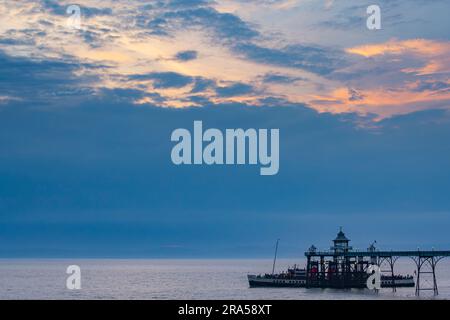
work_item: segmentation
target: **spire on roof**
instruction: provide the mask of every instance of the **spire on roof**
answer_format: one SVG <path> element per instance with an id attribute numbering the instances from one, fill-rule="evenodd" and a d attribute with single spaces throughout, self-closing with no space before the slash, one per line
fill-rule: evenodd
<path id="1" fill-rule="evenodd" d="M 344 231 L 343 233 L 343 229 L 344 228 L 340 227 L 340 230 L 338 234 L 337 235 L 336 239 L 333 241 L 350 241 L 345 235 Z"/>

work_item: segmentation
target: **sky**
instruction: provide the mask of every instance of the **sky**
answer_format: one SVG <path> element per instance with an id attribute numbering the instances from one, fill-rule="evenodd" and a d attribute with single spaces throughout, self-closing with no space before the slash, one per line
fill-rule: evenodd
<path id="1" fill-rule="evenodd" d="M 81 14 L 79 28 L 74 28 L 68 1 L 32 0 L 10 1 L 0 0 L 0 257 L 271 257 L 276 239 L 280 238 L 280 255 L 298 257 L 312 244 L 326 249 L 341 225 L 355 248 L 366 248 L 374 239 L 384 249 L 450 248 L 450 145 L 450 40 L 449 1 L 443 0 L 237 0 L 77 1 Z M 280 172 L 274 176 L 259 176 L 259 166 L 175 166 L 171 161 L 171 132 L 178 128 L 192 128 L 194 120 L 202 120 L 205 128 L 280 128 Z M 369 30 L 366 26 L 367 6 L 377 4 L 381 7 L 382 30 Z"/>

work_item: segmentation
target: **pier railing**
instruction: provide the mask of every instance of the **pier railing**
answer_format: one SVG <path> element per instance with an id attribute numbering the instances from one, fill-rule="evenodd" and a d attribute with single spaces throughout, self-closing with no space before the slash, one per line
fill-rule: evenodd
<path id="1" fill-rule="evenodd" d="M 434 250 L 429 250 L 421 251 L 423 250 L 403 251 L 361 251 L 353 250 L 347 252 L 325 251 L 309 251 L 305 252 L 305 256 L 309 257 L 320 256 L 327 256 L 332 257 L 336 256 L 353 257 L 416 257 L 450 257 L 450 251 Z"/>

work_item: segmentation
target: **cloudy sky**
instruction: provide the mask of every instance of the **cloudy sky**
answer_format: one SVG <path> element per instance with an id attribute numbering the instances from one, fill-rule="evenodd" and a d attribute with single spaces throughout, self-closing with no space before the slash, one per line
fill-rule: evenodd
<path id="1" fill-rule="evenodd" d="M 385 248 L 449 247 L 450 207 L 450 39 L 449 2 L 445 0 L 191 0 L 141 1 L 77 0 L 81 13 L 78 30 L 67 10 L 72 1 L 0 1 L 0 256 L 257 256 L 270 255 L 275 238 L 284 239 L 285 255 L 296 255 L 313 243 L 324 247 L 342 224 L 357 245 L 363 247 L 375 239 Z M 256 167 L 175 167 L 170 160 L 170 133 L 177 127 L 191 128 L 194 120 L 203 120 L 205 127 L 228 128 L 280 128 L 280 174 L 261 178 Z M 366 29 L 366 8 L 375 3 L 381 7 L 382 30 Z"/>

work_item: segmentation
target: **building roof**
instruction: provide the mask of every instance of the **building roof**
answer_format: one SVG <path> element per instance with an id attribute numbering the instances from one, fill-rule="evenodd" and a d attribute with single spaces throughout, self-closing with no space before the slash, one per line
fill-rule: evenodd
<path id="1" fill-rule="evenodd" d="M 337 236 L 334 241 L 351 241 L 347 238 L 346 237 L 343 231 L 342 232 L 342 228 L 341 226 L 339 233 L 338 232 Z"/>

